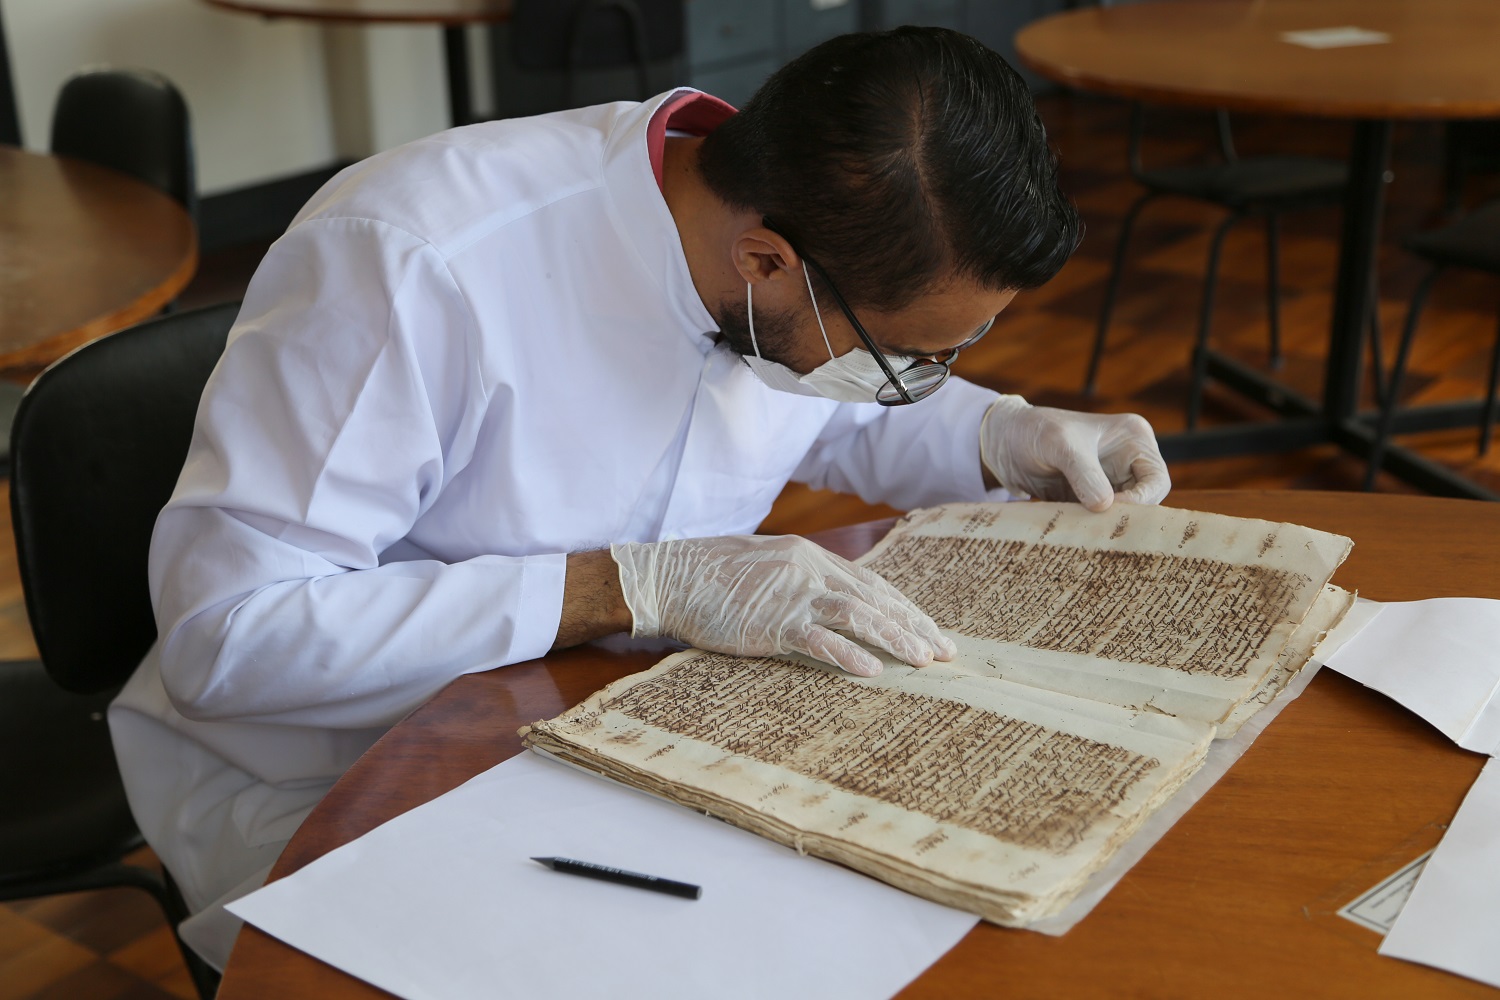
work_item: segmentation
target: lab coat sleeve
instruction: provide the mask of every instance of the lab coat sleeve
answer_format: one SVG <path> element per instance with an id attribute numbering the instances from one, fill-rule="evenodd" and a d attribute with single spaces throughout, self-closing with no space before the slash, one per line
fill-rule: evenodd
<path id="1" fill-rule="evenodd" d="M 327 219 L 301 223 L 274 245 L 253 280 L 225 353 L 205 390 L 186 463 L 173 497 L 158 519 L 150 555 L 150 582 L 157 615 L 163 683 L 178 712 L 196 721 L 232 719 L 338 728 L 390 725 L 462 673 L 543 655 L 554 641 L 560 615 L 565 555 L 485 555 L 450 564 L 433 558 L 381 563 L 381 553 L 404 536 L 469 458 L 486 403 L 470 312 L 438 253 L 414 236 L 367 219 Z"/>
<path id="2" fill-rule="evenodd" d="M 792 477 L 815 488 L 855 494 L 870 503 L 883 503 L 904 510 L 956 501 L 1005 500 L 1013 498 L 1005 490 L 985 490 L 978 442 L 981 419 L 999 394 L 954 377 L 936 394 L 916 404 L 893 407 L 845 402 L 838 407 Z"/>

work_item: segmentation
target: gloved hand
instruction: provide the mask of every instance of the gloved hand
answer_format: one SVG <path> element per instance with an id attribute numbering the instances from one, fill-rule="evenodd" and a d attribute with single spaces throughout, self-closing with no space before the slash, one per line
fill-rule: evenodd
<path id="1" fill-rule="evenodd" d="M 840 667 L 858 676 L 875 676 L 883 667 L 877 657 L 834 630 L 846 632 L 915 666 L 953 658 L 957 648 L 940 633 L 934 622 L 881 577 L 796 536 L 727 536 L 611 546 L 625 599 L 634 617 L 633 636 L 670 636 L 712 651 L 759 656 L 798 652 Z"/>
<path id="2" fill-rule="evenodd" d="M 1114 500 L 1142 504 L 1158 504 L 1170 491 L 1170 478 L 1152 429 L 1145 419 L 1135 414 L 1100 415 L 1033 406 L 1018 396 L 1003 396 L 988 409 L 980 429 L 980 453 L 984 466 L 1009 491 L 1047 500 L 1076 500 L 1094 512 L 1106 510 Z"/>

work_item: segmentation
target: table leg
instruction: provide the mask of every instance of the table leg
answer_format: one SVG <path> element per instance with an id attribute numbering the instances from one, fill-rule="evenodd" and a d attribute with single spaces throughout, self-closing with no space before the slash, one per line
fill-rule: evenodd
<path id="1" fill-rule="evenodd" d="M 461 25 L 448 25 L 443 28 L 446 69 L 451 121 L 453 126 L 468 125 L 474 120 L 471 90 L 471 78 L 465 28 Z"/>
<path id="2" fill-rule="evenodd" d="M 1374 302 L 1375 270 L 1382 219 L 1392 126 L 1389 121 L 1363 120 L 1356 122 L 1349 160 L 1349 173 L 1344 202 L 1341 243 L 1323 401 L 1323 414 L 1332 422 L 1352 418 L 1358 410 L 1364 339 Z"/>

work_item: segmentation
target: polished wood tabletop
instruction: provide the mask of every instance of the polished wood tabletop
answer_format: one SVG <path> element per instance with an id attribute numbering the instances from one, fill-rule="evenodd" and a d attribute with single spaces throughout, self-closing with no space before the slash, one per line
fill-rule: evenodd
<path id="1" fill-rule="evenodd" d="M 1380 695 L 1325 669 L 1240 760 L 1077 927 L 1061 938 L 981 924 L 900 995 L 908 998 L 1264 996 L 1394 998 L 1495 997 L 1492 989 L 1447 973 L 1377 955 L 1378 936 L 1335 915 L 1337 909 L 1430 847 L 1453 816 L 1485 758 L 1463 750 Z M 517 727 L 558 714 L 617 677 L 649 667 L 658 656 L 585 647 L 459 679 L 389 732 L 341 779 L 295 835 L 271 875 L 277 879 L 520 751 Z M 1273 491 L 1205 491 L 1175 493 L 1168 502 L 1180 507 L 1294 522 L 1350 535 L 1356 547 L 1334 580 L 1375 600 L 1393 601 L 1445 596 L 1500 596 L 1500 504 L 1413 496 Z M 247 926 L 231 956 L 219 999 L 380 997 L 386 994 Z M 846 556 L 865 551 L 891 525 L 889 520 L 813 536 Z"/>
<path id="2" fill-rule="evenodd" d="M 186 209 L 171 197 L 125 174 L 89 163 L 0 145 L 0 372 L 37 370 L 82 344 L 155 315 L 181 291 L 197 269 L 196 229 Z"/>
<path id="3" fill-rule="evenodd" d="M 433 24 L 452 26 L 501 22 L 509 18 L 514 0 L 205 0 L 209 5 L 236 12 L 257 14 L 267 17 L 285 17 L 336 22 Z"/>
<path id="4" fill-rule="evenodd" d="M 1025 27 L 1015 38 L 1021 61 L 1045 77 L 1080 89 L 1155 103 L 1315 116 L 1382 119 L 1486 117 L 1500 115 L 1500 73 L 1495 72 L 1500 34 L 1500 5 L 1491 0 L 1160 0 L 1145 3 L 1080 10 L 1050 17 Z M 1283 32 L 1347 26 L 1387 33 L 1389 43 L 1312 50 L 1283 40 Z"/>

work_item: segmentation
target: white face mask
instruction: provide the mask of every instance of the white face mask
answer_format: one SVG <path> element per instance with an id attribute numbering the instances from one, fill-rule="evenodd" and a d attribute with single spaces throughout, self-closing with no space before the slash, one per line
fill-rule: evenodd
<path id="1" fill-rule="evenodd" d="M 752 285 L 747 282 L 747 308 L 749 331 L 756 356 L 743 358 L 760 380 L 771 389 L 807 396 L 821 397 L 843 402 L 877 402 L 877 393 L 889 381 L 875 358 L 867 351 L 857 348 L 841 357 L 835 357 L 826 333 L 807 270 L 804 265 L 804 275 L 820 329 L 831 359 L 803 376 L 783 365 L 761 358 L 754 330 Z M 886 359 L 893 371 L 902 372 L 909 364 L 911 359 L 887 355 Z"/>

